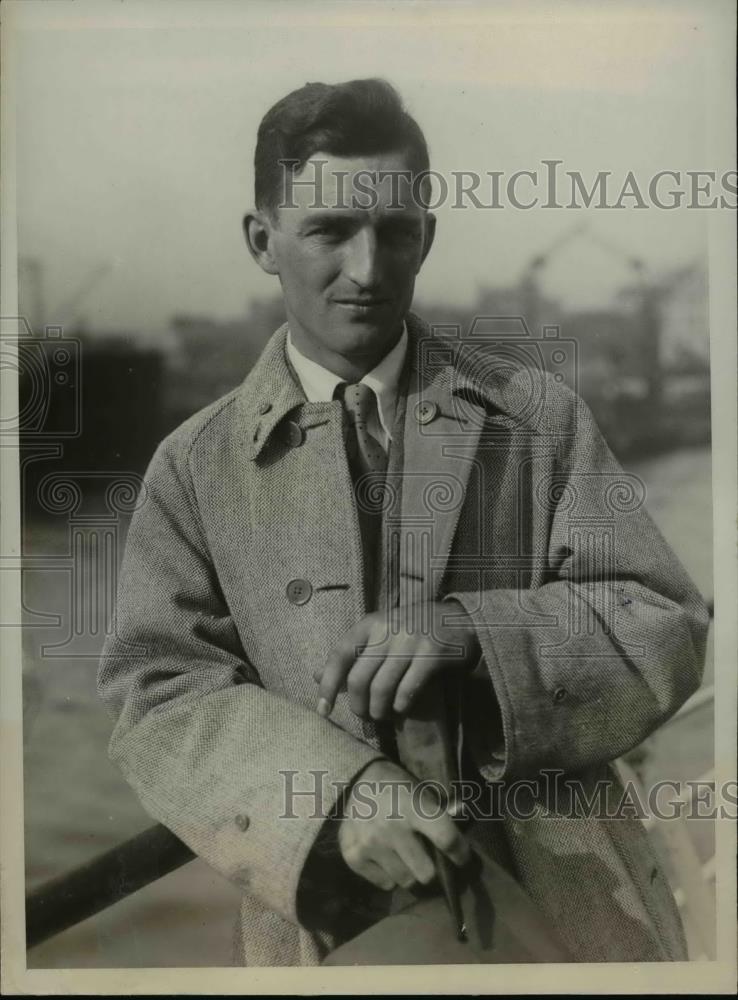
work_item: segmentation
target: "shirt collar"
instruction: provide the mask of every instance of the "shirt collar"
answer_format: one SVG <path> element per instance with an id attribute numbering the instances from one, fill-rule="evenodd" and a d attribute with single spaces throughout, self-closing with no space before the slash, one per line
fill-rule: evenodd
<path id="1" fill-rule="evenodd" d="M 407 350 L 408 337 L 406 324 L 403 324 L 402 333 L 397 343 L 372 370 L 363 377 L 360 381 L 370 387 L 376 395 L 379 419 L 383 430 L 391 441 L 395 416 L 400 377 Z M 297 374 L 308 402 L 325 402 L 333 399 L 336 387 L 346 381 L 334 373 L 302 354 L 295 346 L 288 331 L 286 343 L 286 353 L 291 364 Z"/>

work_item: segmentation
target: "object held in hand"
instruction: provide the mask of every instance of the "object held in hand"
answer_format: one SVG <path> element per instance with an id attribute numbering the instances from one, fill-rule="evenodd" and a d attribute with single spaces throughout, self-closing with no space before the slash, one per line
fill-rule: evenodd
<path id="1" fill-rule="evenodd" d="M 508 963 L 564 962 L 573 961 L 550 922 L 513 876 L 476 844 L 474 823 L 464 832 L 472 849 L 470 861 L 460 869 L 437 848 L 431 847 L 442 892 L 414 899 L 330 953 L 322 964 L 327 965 L 503 964 Z M 447 724 L 447 712 L 452 692 L 442 686 L 440 680 L 424 694 L 415 714 L 397 722 L 397 743 L 401 764 L 420 780 L 439 780 L 448 793 L 456 776 L 456 764 Z"/>
<path id="2" fill-rule="evenodd" d="M 458 941 L 464 942 L 468 940 L 467 932 L 461 898 L 457 881 L 457 871 L 455 866 L 435 845 L 431 845 L 438 878 L 451 915 L 453 929 Z"/>
<path id="3" fill-rule="evenodd" d="M 414 901 L 399 911 L 379 921 L 329 954 L 322 964 L 335 966 L 356 965 L 493 964 L 529 963 L 561 963 L 573 960 L 546 917 L 509 873 L 474 847 L 471 863 L 454 873 L 457 880 L 458 912 L 466 915 L 464 939 L 460 939 L 457 919 L 449 921 L 449 902 L 440 894 Z"/>

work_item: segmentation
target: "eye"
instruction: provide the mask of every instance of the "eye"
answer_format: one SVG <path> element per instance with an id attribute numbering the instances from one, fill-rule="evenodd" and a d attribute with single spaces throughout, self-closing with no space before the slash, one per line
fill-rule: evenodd
<path id="1" fill-rule="evenodd" d="M 310 237 L 317 237 L 324 240 L 333 241 L 338 241 L 345 238 L 347 233 L 347 227 L 336 220 L 336 222 L 330 222 L 316 223 L 308 229 L 307 234 Z"/>
<path id="2" fill-rule="evenodd" d="M 387 240 L 394 243 L 404 244 L 417 242 L 420 238 L 421 234 L 421 230 L 419 224 L 414 222 L 401 222 L 397 222 L 386 226 L 384 235 Z"/>

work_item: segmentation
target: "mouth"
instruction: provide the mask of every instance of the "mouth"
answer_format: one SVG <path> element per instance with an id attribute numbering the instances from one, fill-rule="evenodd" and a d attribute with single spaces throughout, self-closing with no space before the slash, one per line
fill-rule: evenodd
<path id="1" fill-rule="evenodd" d="M 380 309 L 389 303 L 390 299 L 383 297 L 347 297 L 339 299 L 335 299 L 336 304 L 343 308 L 359 313 L 368 313 Z"/>

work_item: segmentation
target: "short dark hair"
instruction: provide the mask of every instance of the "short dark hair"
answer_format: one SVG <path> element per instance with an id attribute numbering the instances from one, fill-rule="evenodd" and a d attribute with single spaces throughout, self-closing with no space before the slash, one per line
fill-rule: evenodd
<path id="1" fill-rule="evenodd" d="M 295 161 L 290 170 L 299 172 L 312 155 L 319 151 L 338 156 L 359 156 L 402 150 L 407 153 L 409 168 L 414 175 L 429 170 L 429 155 L 425 138 L 418 124 L 406 110 L 396 89 L 384 79 L 370 78 L 350 81 L 338 84 L 308 83 L 279 100 L 263 117 L 258 130 L 255 158 L 255 199 L 257 208 L 272 212 L 277 208 L 282 190 L 282 168 L 279 161 Z"/>

